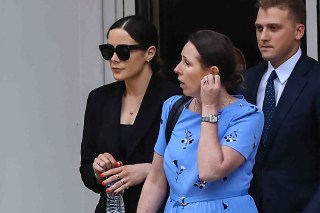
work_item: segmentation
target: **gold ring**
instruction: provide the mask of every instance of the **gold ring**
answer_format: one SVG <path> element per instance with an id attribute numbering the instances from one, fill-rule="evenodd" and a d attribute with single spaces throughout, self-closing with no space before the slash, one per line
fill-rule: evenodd
<path id="1" fill-rule="evenodd" d="M 115 175 L 118 180 L 120 179 L 119 175 L 117 174 Z"/>

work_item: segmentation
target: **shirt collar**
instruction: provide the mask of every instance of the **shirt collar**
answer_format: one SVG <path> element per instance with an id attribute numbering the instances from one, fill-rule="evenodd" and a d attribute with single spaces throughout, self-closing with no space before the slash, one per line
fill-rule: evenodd
<path id="1" fill-rule="evenodd" d="M 302 52 L 300 48 L 299 48 L 297 52 L 295 54 L 282 64 L 276 69 L 273 68 L 273 67 L 270 62 L 268 62 L 268 66 L 267 73 L 271 73 L 274 70 L 276 71 L 279 81 L 283 84 L 287 81 L 292 72 L 294 68 L 294 67 L 302 54 Z"/>

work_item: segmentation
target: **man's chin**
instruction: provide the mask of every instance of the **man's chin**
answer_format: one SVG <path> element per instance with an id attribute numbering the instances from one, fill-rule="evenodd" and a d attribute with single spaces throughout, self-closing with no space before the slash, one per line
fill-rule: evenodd
<path id="1" fill-rule="evenodd" d="M 271 54 L 266 53 L 262 53 L 262 58 L 267 61 L 271 61 L 273 57 L 272 56 Z"/>

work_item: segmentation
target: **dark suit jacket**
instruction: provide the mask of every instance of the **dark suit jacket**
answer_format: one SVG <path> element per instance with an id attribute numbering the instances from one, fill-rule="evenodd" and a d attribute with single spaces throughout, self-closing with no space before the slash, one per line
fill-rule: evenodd
<path id="1" fill-rule="evenodd" d="M 112 154 L 117 161 L 122 161 L 124 165 L 142 163 L 151 163 L 154 151 L 154 147 L 158 134 L 160 123 L 162 105 L 165 100 L 169 97 L 176 94 L 181 94 L 181 89 L 176 86 L 172 83 L 162 80 L 157 75 L 153 74 L 144 97 L 142 101 L 141 106 L 135 121 L 131 144 L 125 152 L 121 152 L 120 145 L 120 116 L 122 95 L 125 89 L 124 82 L 115 82 L 98 88 L 91 91 L 88 97 L 84 121 L 83 137 L 81 147 L 81 162 L 80 171 L 82 179 L 86 187 L 97 193 L 100 193 L 100 199 L 95 212 L 100 213 L 105 212 L 106 195 L 105 188 L 98 184 L 95 178 L 92 166 L 95 157 L 102 153 L 107 152 Z M 124 198 L 126 213 L 135 213 L 143 183 L 136 186 L 130 187 L 124 194 Z"/>
<path id="2" fill-rule="evenodd" d="M 253 173 L 253 179 L 251 183 L 250 192 L 261 212 L 266 213 L 301 213 L 305 208 L 305 212 L 320 212 L 320 193 L 319 189 L 320 183 L 320 82 L 320 66 L 318 62 L 306 55 L 302 55 L 289 78 L 275 110 L 269 134 L 270 142 L 265 148 L 260 144 L 256 158 L 256 162 Z M 242 91 L 247 101 L 256 104 L 258 87 L 262 76 L 267 68 L 267 62 L 265 62 L 245 71 L 245 90 Z"/>

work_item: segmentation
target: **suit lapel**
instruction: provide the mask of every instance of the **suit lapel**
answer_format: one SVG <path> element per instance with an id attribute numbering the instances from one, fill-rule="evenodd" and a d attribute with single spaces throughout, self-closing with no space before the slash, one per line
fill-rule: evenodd
<path id="1" fill-rule="evenodd" d="M 147 89 L 142 101 L 141 106 L 137 115 L 133 128 L 134 128 L 132 136 L 132 140 L 131 144 L 127 149 L 127 155 L 124 159 L 128 160 L 135 149 L 138 145 L 142 138 L 146 135 L 148 130 L 150 126 L 154 121 L 157 115 L 162 107 L 162 98 L 160 93 L 161 91 L 161 86 L 160 81 L 155 74 L 154 74 L 150 80 L 150 81 Z"/>
<path id="2" fill-rule="evenodd" d="M 111 89 L 114 91 L 108 91 L 108 94 L 106 96 L 105 103 L 103 108 L 103 112 L 102 116 L 105 123 L 102 128 L 102 133 L 104 136 L 102 139 L 102 145 L 109 153 L 113 153 L 114 158 L 118 160 L 122 159 L 123 157 L 120 151 L 121 150 L 120 143 L 120 122 L 121 108 L 122 96 L 124 89 L 124 82 L 117 82 L 114 88 Z"/>
<path id="3" fill-rule="evenodd" d="M 261 79 L 267 67 L 267 63 L 263 63 L 259 65 L 258 66 L 256 69 L 249 71 L 251 72 L 250 75 L 246 76 L 245 79 L 246 82 L 245 83 L 246 87 L 244 93 L 244 97 L 245 95 L 246 99 L 248 102 L 256 105 L 257 103 L 257 93 Z"/>
<path id="4" fill-rule="evenodd" d="M 273 117 L 271 126 L 269 131 L 270 142 L 265 148 L 264 158 L 268 153 L 274 144 L 275 138 L 278 132 L 283 121 L 287 117 L 290 110 L 301 93 L 307 82 L 307 80 L 303 77 L 308 70 L 310 69 L 309 64 L 305 62 L 306 57 L 302 56 L 297 63 L 290 76 L 282 94 L 276 107 Z"/>

